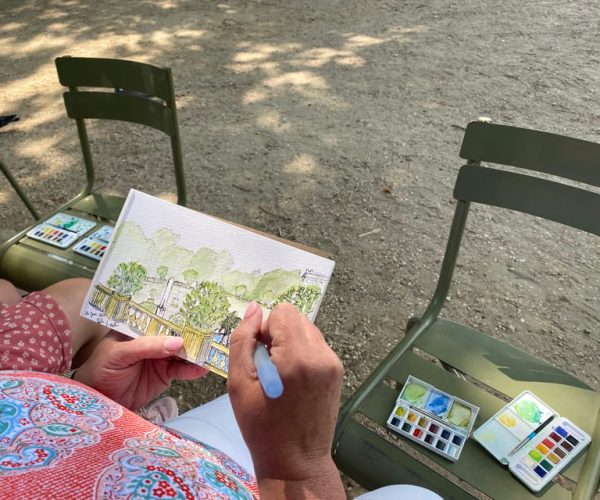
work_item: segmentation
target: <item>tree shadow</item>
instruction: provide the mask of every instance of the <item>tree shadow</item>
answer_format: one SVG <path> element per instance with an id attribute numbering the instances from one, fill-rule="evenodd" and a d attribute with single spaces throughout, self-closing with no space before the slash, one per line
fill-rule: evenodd
<path id="1" fill-rule="evenodd" d="M 42 4 L 9 1 L 0 15 L 0 44 L 4 49 L 0 58 L 0 86 L 4 95 L 2 112 L 16 112 L 23 118 L 19 126 L 2 133 L 3 157 L 43 212 L 75 193 L 84 176 L 75 125 L 66 118 L 53 61 L 60 54 L 133 59 L 173 67 L 191 206 L 245 223 L 259 218 L 265 229 L 281 228 L 283 222 L 289 222 L 313 199 L 334 193 L 347 166 L 341 161 L 329 166 L 322 157 L 343 156 L 344 147 L 358 138 L 332 131 L 317 133 L 314 124 L 361 119 L 353 116 L 353 106 L 339 86 L 373 72 L 369 56 L 383 46 L 404 44 L 425 27 L 400 28 L 390 23 L 375 33 L 331 29 L 328 19 L 320 19 L 317 10 L 308 15 L 305 5 L 254 4 L 240 1 L 219 4 L 178 1 L 121 3 L 113 1 L 98 3 L 56 0 Z M 161 196 L 169 192 L 169 148 L 152 131 L 126 124 L 98 124 L 92 127 L 93 152 L 100 167 L 99 182 L 113 191 L 124 192 L 132 185 Z M 22 226 L 27 221 L 7 187 L 2 189 L 3 226 Z M 290 9 L 299 25 L 290 30 Z M 268 199 L 258 202 L 269 191 Z"/>
<path id="2" fill-rule="evenodd" d="M 309 2 L 200 2 L 179 0 L 120 2 L 112 0 L 100 3 L 56 0 L 40 3 L 8 0 L 0 13 L 0 83 L 2 97 L 0 114 L 17 113 L 22 117 L 20 123 L 0 131 L 1 158 L 10 167 L 42 213 L 73 196 L 85 179 L 75 124 L 66 117 L 53 59 L 65 55 L 132 59 L 172 68 L 178 106 L 190 207 L 336 253 L 340 251 L 336 238 L 328 237 L 320 222 L 325 217 L 340 222 L 340 232 L 348 232 L 353 226 L 355 210 L 363 210 L 352 177 L 364 176 L 371 146 L 379 129 L 387 124 L 376 101 L 387 93 L 387 67 L 380 53 L 396 54 L 428 29 L 423 25 L 401 26 L 393 18 L 358 24 L 354 18 L 339 19 L 335 11 Z M 98 185 L 109 192 L 125 193 L 131 186 L 168 199 L 175 189 L 171 179 L 170 147 L 159 133 L 135 125 L 119 123 L 94 123 L 90 128 L 93 155 L 98 168 Z M 22 228 L 31 220 L 7 183 L 0 185 L 1 227 Z M 187 393 L 192 404 L 208 397 Z M 358 147 L 361 153 L 355 156 L 347 152 Z"/>

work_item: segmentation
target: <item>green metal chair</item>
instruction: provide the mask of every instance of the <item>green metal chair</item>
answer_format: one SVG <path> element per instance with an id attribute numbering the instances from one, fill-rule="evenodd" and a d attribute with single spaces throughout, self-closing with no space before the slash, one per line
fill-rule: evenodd
<path id="1" fill-rule="evenodd" d="M 577 484 L 574 497 L 580 499 L 592 498 L 597 489 L 600 475 L 600 394 L 579 380 L 547 363 L 483 333 L 438 316 L 447 297 L 471 202 L 511 209 L 565 224 L 600 236 L 600 193 L 543 178 L 485 166 L 481 162 L 500 164 L 546 173 L 600 188 L 600 145 L 580 140 L 537 131 L 474 121 L 467 126 L 460 154 L 467 162 L 459 171 L 454 191 L 457 204 L 437 286 L 432 299 L 422 318 L 409 321 L 406 335 L 344 405 L 338 421 L 332 452 L 339 469 L 368 489 L 390 484 L 405 483 L 421 485 L 437 492 L 445 498 L 473 498 L 482 493 L 496 499 L 544 498 L 549 499 L 571 498 L 571 493 L 563 480 L 552 484 L 537 495 L 533 494 L 475 441 L 469 438 L 458 461 L 453 463 L 388 430 L 386 422 L 401 388 L 410 374 L 480 407 L 475 429 L 524 389 L 530 390 L 561 414 L 572 420 L 592 436 L 592 445 L 563 472 L 563 476 Z M 415 347 L 442 362 L 436 363 L 415 352 Z"/>
<path id="2" fill-rule="evenodd" d="M 95 173 L 86 125 L 86 119 L 117 120 L 138 123 L 160 131 L 170 137 L 178 204 L 186 205 L 186 190 L 176 107 L 171 70 L 133 61 L 97 58 L 60 57 L 55 60 L 60 83 L 69 89 L 63 95 L 68 116 L 76 121 L 85 166 L 86 182 L 81 191 L 71 200 L 42 217 L 38 217 L 37 213 L 4 164 L 1 164 L 2 171 L 32 214 L 36 217 L 37 221 L 0 246 L 0 276 L 11 281 L 17 286 L 25 290 L 40 289 L 60 280 L 71 277 L 92 277 L 98 262 L 73 251 L 73 244 L 64 249 L 28 237 L 27 232 L 42 221 L 60 212 L 97 222 L 97 227 L 102 224 L 115 225 L 125 198 L 101 193 L 94 190 Z"/>

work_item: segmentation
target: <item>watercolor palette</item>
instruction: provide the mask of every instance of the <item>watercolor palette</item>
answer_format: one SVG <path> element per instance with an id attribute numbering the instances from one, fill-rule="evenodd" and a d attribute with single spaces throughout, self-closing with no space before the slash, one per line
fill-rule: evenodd
<path id="1" fill-rule="evenodd" d="M 48 244 L 62 248 L 66 248 L 79 238 L 77 234 L 57 228 L 48 224 L 42 223 L 27 232 L 27 237 L 41 241 Z"/>
<path id="2" fill-rule="evenodd" d="M 113 226 L 105 225 L 80 242 L 74 247 L 73 251 L 80 254 L 98 261 L 100 261 L 104 255 L 113 233 Z"/>
<path id="3" fill-rule="evenodd" d="M 458 459 L 471 430 L 478 412 L 479 408 L 465 401 L 446 393 L 415 377 L 409 376 L 397 400 L 394 408 L 387 422 L 388 427 L 448 459 L 454 462 Z"/>
<path id="4" fill-rule="evenodd" d="M 26 233 L 28 237 L 62 248 L 66 248 L 72 244 L 80 236 L 95 226 L 96 222 L 62 213 L 57 213 L 49 219 L 38 225 Z"/>
<path id="5" fill-rule="evenodd" d="M 500 462 L 508 466 L 509 470 L 532 491 L 540 491 L 576 457 L 591 441 L 591 437 L 566 418 L 560 417 L 557 413 L 529 391 L 524 391 L 474 432 L 473 437 Z"/>

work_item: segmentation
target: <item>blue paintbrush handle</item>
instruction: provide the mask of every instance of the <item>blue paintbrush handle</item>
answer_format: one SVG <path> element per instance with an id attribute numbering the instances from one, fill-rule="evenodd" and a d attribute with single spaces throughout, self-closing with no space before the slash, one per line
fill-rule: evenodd
<path id="1" fill-rule="evenodd" d="M 265 393 L 269 398 L 274 399 L 280 397 L 283 392 L 283 385 L 279 374 L 275 365 L 272 361 L 264 344 L 258 342 L 254 355 L 254 362 L 257 372 L 259 380 Z"/>

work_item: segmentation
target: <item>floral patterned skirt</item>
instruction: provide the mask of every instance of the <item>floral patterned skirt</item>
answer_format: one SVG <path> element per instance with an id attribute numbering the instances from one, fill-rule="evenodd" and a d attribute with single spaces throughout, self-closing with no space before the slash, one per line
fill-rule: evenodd
<path id="1" fill-rule="evenodd" d="M 255 478 L 224 454 L 213 448 L 152 424 L 84 385 L 62 377 L 35 372 L 3 371 L 0 375 L 0 498 L 232 498 L 247 499 L 258 498 L 258 490 Z"/>

